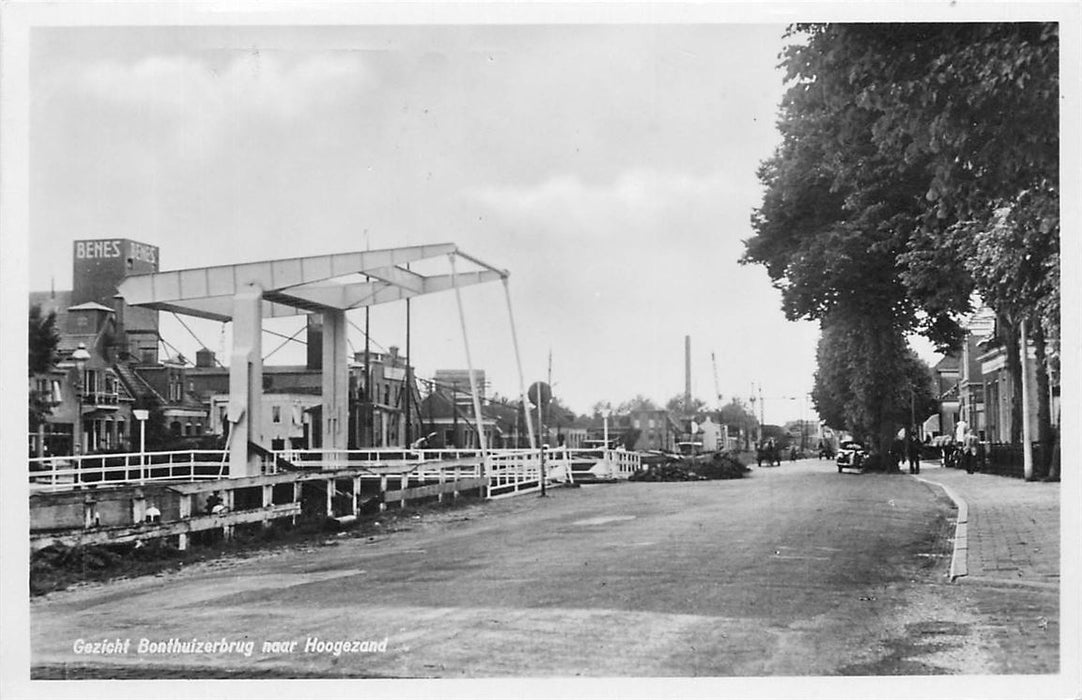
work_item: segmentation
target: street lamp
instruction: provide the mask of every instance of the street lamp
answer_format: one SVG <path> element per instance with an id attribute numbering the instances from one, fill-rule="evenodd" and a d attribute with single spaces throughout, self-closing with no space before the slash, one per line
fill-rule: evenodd
<path id="1" fill-rule="evenodd" d="M 146 421 L 149 416 L 149 410 L 145 409 L 133 409 L 132 414 L 140 423 L 140 466 L 141 482 L 144 478 L 145 460 L 146 456 L 145 449 L 145 429 Z"/>
<path id="2" fill-rule="evenodd" d="M 74 453 L 78 455 L 83 453 L 83 433 L 82 410 L 84 383 L 84 373 L 86 365 L 91 356 L 86 347 L 85 343 L 80 343 L 71 356 L 75 364 L 77 372 L 75 388 L 76 392 L 77 406 L 74 435 L 75 441 L 73 448 Z"/>
<path id="3" fill-rule="evenodd" d="M 610 449 L 609 430 L 609 420 L 612 415 L 612 410 L 611 405 L 607 405 L 602 411 L 603 423 L 603 432 L 604 448 L 606 452 Z"/>

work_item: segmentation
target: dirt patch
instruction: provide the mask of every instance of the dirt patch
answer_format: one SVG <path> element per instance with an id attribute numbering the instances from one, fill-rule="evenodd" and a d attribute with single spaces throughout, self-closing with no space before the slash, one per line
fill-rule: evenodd
<path id="1" fill-rule="evenodd" d="M 461 497 L 457 500 L 399 509 L 363 516 L 346 526 L 333 519 L 310 519 L 294 525 L 287 521 L 279 521 L 264 529 L 258 522 L 249 527 L 237 527 L 231 540 L 225 540 L 220 530 L 192 534 L 193 545 L 183 552 L 168 540 L 155 540 L 144 543 L 132 543 L 78 546 L 52 545 L 31 554 L 29 584 L 32 597 L 66 589 L 74 585 L 160 574 L 201 562 L 210 562 L 226 558 L 246 558 L 281 549 L 334 546 L 343 538 L 378 539 L 393 533 L 431 525 L 469 519 L 485 503 L 477 498 Z"/>
<path id="2" fill-rule="evenodd" d="M 209 666 L 154 666 L 147 664 L 106 664 L 100 665 L 51 664 L 31 667 L 30 680 L 132 680 L 147 679 L 158 680 L 181 679 L 203 680 L 236 679 L 252 680 L 265 679 L 300 679 L 347 678 L 378 678 L 382 677 L 362 673 L 346 668 L 315 672 L 279 667 L 255 668 L 250 667 L 236 668 L 224 668 Z"/>

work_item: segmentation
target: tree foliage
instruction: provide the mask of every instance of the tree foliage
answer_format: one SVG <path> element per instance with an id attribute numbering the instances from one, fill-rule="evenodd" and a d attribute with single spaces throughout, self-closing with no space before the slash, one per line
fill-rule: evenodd
<path id="1" fill-rule="evenodd" d="M 48 373 L 57 364 L 57 352 L 60 340 L 60 336 L 57 328 L 55 311 L 43 316 L 40 305 L 34 305 L 29 308 L 28 321 L 28 373 L 29 377 Z M 53 407 L 52 398 L 49 392 L 43 392 L 31 385 L 28 400 L 28 416 L 30 429 L 35 429 L 43 422 Z"/>
<path id="2" fill-rule="evenodd" d="M 666 410 L 675 413 L 689 415 L 700 413 L 708 409 L 705 401 L 696 397 L 691 397 L 690 405 L 686 403 L 684 393 L 679 393 L 668 400 L 665 406 Z"/>
<path id="3" fill-rule="evenodd" d="M 869 324 L 853 319 L 832 319 L 831 323 L 825 324 L 817 352 L 818 365 L 812 397 L 818 413 L 827 424 L 845 429 L 883 450 L 899 428 L 910 425 L 911 419 L 919 423 L 936 411 L 937 401 L 933 388 L 930 368 L 906 346 L 903 336 L 870 328 Z"/>
<path id="4" fill-rule="evenodd" d="M 634 411 L 647 410 L 658 410 L 658 407 L 653 400 L 639 393 L 633 398 L 620 403 L 615 409 L 616 414 L 625 415 Z"/>
<path id="5" fill-rule="evenodd" d="M 759 420 L 741 399 L 735 397 L 719 410 L 719 420 L 723 425 L 727 425 L 734 434 L 741 430 L 752 432 L 759 426 Z"/>
<path id="6" fill-rule="evenodd" d="M 780 113 L 781 146 L 758 171 L 766 194 L 751 220 L 756 234 L 746 242 L 743 262 L 762 264 L 780 291 L 786 317 L 819 320 L 823 329 L 815 398 L 819 412 L 830 424 L 881 435 L 888 430 L 892 408 L 876 409 L 874 397 L 892 397 L 911 371 L 904 333 L 920 332 L 946 352 L 962 340 L 957 318 L 969 310 L 974 290 L 998 312 L 1016 318 L 1035 314 L 1050 337 L 1058 337 L 1059 296 L 1058 139 L 1058 33 L 1056 24 L 913 24 L 795 25 L 787 35 L 795 41 L 782 55 L 789 85 Z"/>
<path id="7" fill-rule="evenodd" d="M 54 367 L 57 361 L 57 353 L 60 337 L 56 324 L 57 319 L 55 311 L 43 316 L 40 305 L 34 305 L 30 307 L 28 318 L 28 370 L 30 376 L 46 373 Z"/>

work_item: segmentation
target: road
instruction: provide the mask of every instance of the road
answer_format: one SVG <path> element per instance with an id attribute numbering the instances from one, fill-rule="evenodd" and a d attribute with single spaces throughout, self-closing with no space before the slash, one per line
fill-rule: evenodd
<path id="1" fill-rule="evenodd" d="M 114 677 L 300 676 L 486 678 L 516 676 L 765 676 L 995 673 L 978 612 L 948 579 L 953 506 L 939 489 L 904 475 L 838 474 L 831 463 L 807 460 L 754 470 L 742 480 L 683 483 L 624 483 L 555 489 L 544 499 L 529 495 L 424 517 L 410 530 L 373 538 L 331 538 L 313 546 L 197 565 L 176 573 L 79 588 L 35 599 L 31 605 L 32 662 L 37 676 Z M 171 639 L 254 642 L 251 655 L 217 649 L 207 653 L 137 653 L 139 639 L 165 644 Z M 76 654 L 77 641 L 131 640 L 127 654 Z M 304 651 L 310 640 L 365 642 L 337 655 L 332 647 Z"/>

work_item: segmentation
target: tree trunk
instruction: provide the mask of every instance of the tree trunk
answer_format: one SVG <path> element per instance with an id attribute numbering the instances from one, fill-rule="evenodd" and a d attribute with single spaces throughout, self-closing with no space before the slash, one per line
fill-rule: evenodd
<path id="1" fill-rule="evenodd" d="M 1038 464 L 1038 476 L 1047 476 L 1050 465 L 1054 438 L 1051 417 L 1049 382 L 1044 332 L 1040 323 L 1033 323 L 1033 335 L 1036 358 L 1036 377 L 1038 400 L 1038 440 L 1040 444 L 1040 460 Z"/>
<path id="2" fill-rule="evenodd" d="M 1022 382 L 1019 346 L 1020 335 L 1018 329 L 1014 324 L 1008 322 L 1003 324 L 1007 354 L 1006 361 L 1011 383 L 1011 419 L 1010 440 L 1012 444 L 1020 444 L 1022 439 Z"/>

